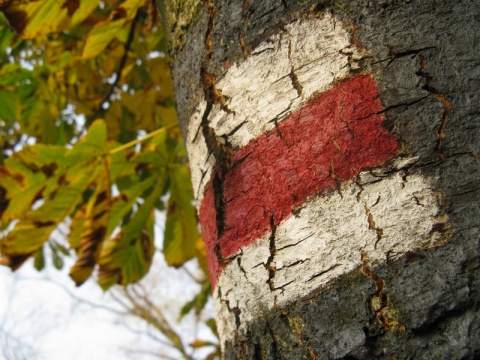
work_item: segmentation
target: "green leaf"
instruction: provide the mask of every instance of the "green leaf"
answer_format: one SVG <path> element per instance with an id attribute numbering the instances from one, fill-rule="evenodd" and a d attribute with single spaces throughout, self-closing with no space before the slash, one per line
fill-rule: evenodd
<path id="1" fill-rule="evenodd" d="M 170 167 L 168 173 L 170 184 L 170 196 L 168 204 L 168 208 L 163 251 L 168 264 L 172 266 L 179 266 L 196 255 L 197 242 L 201 239 L 197 226 L 197 220 L 195 210 L 193 206 L 193 192 L 190 177 L 189 169 L 187 165 L 177 165 Z"/>
<path id="2" fill-rule="evenodd" d="M 103 247 L 98 262 L 99 266 L 98 281 L 101 287 L 105 290 L 117 283 L 124 285 L 137 281 L 145 275 L 149 268 L 153 257 L 154 249 L 153 229 L 154 217 L 154 206 L 157 199 L 161 194 L 164 180 L 158 179 L 154 189 L 139 208 L 132 218 L 121 230 L 114 238 L 106 242 Z"/>
<path id="3" fill-rule="evenodd" d="M 215 319 L 211 318 L 204 323 L 211 329 L 215 336 L 219 337 L 216 321 Z"/>
<path id="4" fill-rule="evenodd" d="M 19 121 L 21 116 L 21 107 L 20 100 L 14 93 L 1 89 L 0 90 L 0 118 L 8 122 Z"/>
<path id="5" fill-rule="evenodd" d="M 100 119 L 94 121 L 90 127 L 86 136 L 79 141 L 76 145 L 65 154 L 69 162 L 74 163 L 84 161 L 88 161 L 94 157 L 101 156 L 106 154 L 107 127 L 104 121 Z"/>
<path id="6" fill-rule="evenodd" d="M 41 248 L 52 232 L 65 217 L 71 214 L 77 205 L 82 199 L 82 195 L 94 179 L 98 177 L 104 167 L 103 160 L 96 155 L 104 153 L 106 134 L 106 128 L 103 121 L 96 121 L 91 127 L 88 133 L 80 142 L 64 155 L 64 148 L 42 145 L 30 146 L 19 152 L 0 167 L 0 172 L 4 174 L 0 179 L 0 194 L 6 194 L 2 202 L 7 203 L 7 207 L 2 216 L 2 220 L 7 222 L 15 218 L 20 218 L 13 228 L 0 242 L 1 252 L 3 256 L 2 263 L 16 269 L 29 257 Z M 38 207 L 32 208 L 38 198 L 44 201 Z"/>
<path id="7" fill-rule="evenodd" d="M 45 265 L 45 261 L 43 248 L 41 248 L 35 253 L 34 258 L 34 268 L 38 271 L 40 271 L 44 269 Z"/>
<path id="8" fill-rule="evenodd" d="M 140 181 L 136 183 L 131 185 L 130 187 L 114 198 L 112 200 L 112 207 L 110 213 L 110 217 L 107 230 L 107 236 L 111 235 L 111 234 L 119 224 L 122 219 L 130 212 L 140 196 L 148 189 L 153 186 L 155 182 L 155 178 L 152 176 L 143 181 Z"/>
<path id="9" fill-rule="evenodd" d="M 212 292 L 211 285 L 209 281 L 205 281 L 203 284 L 199 293 L 195 295 L 193 299 L 185 304 L 182 308 L 180 312 L 179 320 L 180 320 L 191 311 L 194 310 L 196 315 L 199 315 L 205 306 Z"/>
<path id="10" fill-rule="evenodd" d="M 63 268 L 64 264 L 63 258 L 60 255 L 55 249 L 51 247 L 52 251 L 52 262 L 54 266 L 57 270 L 61 270 Z"/>

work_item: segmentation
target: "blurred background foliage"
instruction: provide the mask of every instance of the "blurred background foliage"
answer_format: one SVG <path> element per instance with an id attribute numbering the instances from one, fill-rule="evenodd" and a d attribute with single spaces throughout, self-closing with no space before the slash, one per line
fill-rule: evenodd
<path id="1" fill-rule="evenodd" d="M 66 257 L 75 259 L 69 273 L 78 286 L 93 276 L 104 290 L 115 284 L 126 285 L 140 280 L 149 270 L 154 252 L 160 248 L 168 265 L 178 267 L 195 257 L 201 269 L 206 273 L 205 254 L 197 223 L 187 158 L 176 115 L 173 90 L 168 65 L 166 42 L 153 0 L 102 1 L 98 0 L 0 0 L 0 263 L 15 270 L 30 258 L 34 258 L 34 266 L 40 271 L 49 260 L 55 267 L 61 268 Z M 211 292 L 207 277 L 202 276 L 201 291 L 181 312 L 201 311 Z M 155 242 L 154 225 L 158 211 L 166 214 L 163 243 Z"/>

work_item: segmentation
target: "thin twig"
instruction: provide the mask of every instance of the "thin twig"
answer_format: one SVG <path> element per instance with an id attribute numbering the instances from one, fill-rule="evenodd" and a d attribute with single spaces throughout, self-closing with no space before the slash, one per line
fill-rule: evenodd
<path id="1" fill-rule="evenodd" d="M 98 108 L 94 112 L 93 116 L 86 120 L 86 126 L 88 127 L 98 116 L 104 112 L 103 105 L 105 103 L 109 103 L 114 92 L 117 87 L 121 77 L 121 74 L 126 64 L 131 45 L 133 41 L 136 27 L 140 12 L 140 9 L 138 9 L 136 14 L 132 21 L 130 29 L 127 40 L 124 47 L 124 53 L 120 61 L 119 65 L 115 74 L 115 79 L 108 92 L 100 103 Z"/>
<path id="2" fill-rule="evenodd" d="M 163 132 L 174 127 L 178 126 L 178 124 L 176 123 L 172 123 L 156 130 L 138 139 L 136 139 L 120 146 L 113 149 L 108 153 L 111 155 L 121 151 L 127 148 L 135 145 L 142 142 Z"/>
<path id="3" fill-rule="evenodd" d="M 154 335 L 147 331 L 144 331 L 137 329 L 125 322 L 120 323 L 124 328 L 132 333 L 137 335 L 146 336 L 150 338 L 154 341 L 166 347 L 177 350 L 175 346 L 169 342 L 158 337 Z"/>
<path id="4" fill-rule="evenodd" d="M 149 355 L 157 359 L 158 359 L 160 355 L 163 358 L 161 359 L 170 360 L 178 360 L 178 358 L 174 358 L 166 355 L 165 354 L 161 354 L 151 351 L 140 349 L 137 350 L 135 349 L 132 350 L 129 350 L 129 353 L 132 354 L 136 353 L 139 354 L 145 355 Z"/>

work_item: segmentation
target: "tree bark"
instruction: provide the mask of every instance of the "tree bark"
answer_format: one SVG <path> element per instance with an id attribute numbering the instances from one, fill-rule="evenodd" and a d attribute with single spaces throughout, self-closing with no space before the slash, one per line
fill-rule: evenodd
<path id="1" fill-rule="evenodd" d="M 207 251 L 223 351 L 225 359 L 318 359 L 357 358 L 422 359 L 441 358 L 472 359 L 480 356 L 479 272 L 480 104 L 479 34 L 480 8 L 478 1 L 393 1 L 223 0 L 171 2 L 162 5 L 167 30 L 171 31 L 170 52 L 179 116 L 186 142 Z"/>

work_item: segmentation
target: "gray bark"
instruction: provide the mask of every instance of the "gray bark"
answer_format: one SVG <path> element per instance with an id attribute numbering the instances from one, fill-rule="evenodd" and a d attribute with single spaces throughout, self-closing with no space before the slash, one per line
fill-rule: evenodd
<path id="1" fill-rule="evenodd" d="M 371 269 L 366 266 L 342 277 L 326 289 L 313 289 L 311 294 L 280 310 L 273 310 L 251 324 L 248 333 L 226 344 L 224 358 L 229 359 L 363 359 L 378 358 L 401 359 L 472 359 L 480 357 L 480 274 L 479 270 L 480 180 L 480 66 L 480 3 L 476 1 L 393 0 L 373 1 L 361 0 L 341 1 L 250 1 L 214 0 L 210 6 L 200 3 L 189 18 L 190 23 L 181 27 L 174 21 L 168 26 L 177 29 L 171 43 L 172 67 L 180 122 L 185 133 L 193 109 L 201 98 L 211 96 L 211 90 L 204 80 L 205 72 L 219 78 L 225 71 L 225 61 L 239 62 L 263 40 L 297 18 L 316 12 L 331 11 L 339 19 L 350 24 L 352 35 L 372 55 L 359 61 L 359 70 L 371 69 L 380 74 L 377 81 L 385 111 L 386 125 L 402 145 L 403 151 L 420 157 L 410 170 L 421 169 L 425 175 L 439 176 L 438 188 L 443 213 L 449 217 L 448 226 L 432 230 L 444 234 L 445 244 L 434 250 L 416 251 Z M 371 305 L 372 298 L 381 298 L 380 308 Z"/>

